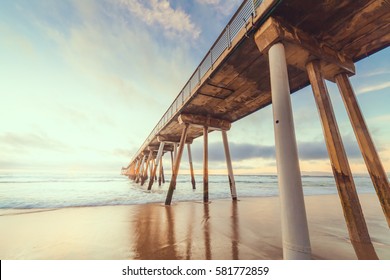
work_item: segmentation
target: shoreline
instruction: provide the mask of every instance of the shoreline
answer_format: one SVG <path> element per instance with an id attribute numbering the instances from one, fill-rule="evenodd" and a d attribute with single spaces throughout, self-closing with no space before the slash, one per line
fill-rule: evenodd
<path id="1" fill-rule="evenodd" d="M 90 205 L 75 205 L 56 207 L 49 207 L 19 208 L 0 208 L 0 216 L 15 215 L 24 214 L 22 213 L 13 213 L 11 212 L 25 211 L 26 214 L 31 213 L 37 212 L 54 211 L 64 209 L 92 208 L 97 207 L 105 207 L 128 206 L 134 206 L 154 204 L 160 204 L 164 207 L 165 198 L 160 201 L 148 201 L 140 203 L 126 204 L 112 204 Z M 239 197 L 238 201 L 243 200 L 250 199 L 254 199 L 269 198 L 278 197 L 278 195 L 269 195 L 257 196 L 243 195 Z M 174 200 L 175 196 L 173 196 L 172 204 L 192 202 L 197 203 L 204 203 L 200 200 L 195 200 L 190 199 L 184 200 Z M 310 197 L 314 196 L 318 197 L 325 196 L 338 196 L 338 194 L 328 193 L 321 194 L 304 194 L 304 197 Z M 211 198 L 210 203 L 220 201 L 231 201 L 230 195 L 229 193 L 229 197 L 215 198 Z M 358 196 L 363 195 L 376 195 L 375 191 L 369 191 L 365 192 L 358 192 Z M 12 213 L 6 214 L 2 214 L 8 211 Z"/>
<path id="2" fill-rule="evenodd" d="M 4 209 L 0 209 L 0 226 L 2 230 L 2 236 L 0 240 L 0 259 L 145 259 L 282 259 L 282 245 L 279 206 L 279 197 L 243 197 L 235 204 L 229 199 L 215 200 L 208 204 L 197 201 L 176 202 L 167 207 L 160 203 L 128 205 L 78 207 L 51 209 Z M 313 195 L 305 197 L 313 259 L 356 259 L 347 231 L 338 195 Z M 373 244 L 380 259 L 390 260 L 390 232 L 375 194 L 359 194 L 362 206 Z"/>

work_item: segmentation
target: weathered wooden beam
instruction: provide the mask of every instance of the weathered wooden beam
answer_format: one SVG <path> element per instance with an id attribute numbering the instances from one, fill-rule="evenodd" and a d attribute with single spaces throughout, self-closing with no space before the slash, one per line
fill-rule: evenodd
<path id="1" fill-rule="evenodd" d="M 290 92 L 286 61 L 284 47 L 282 43 L 277 43 L 269 49 L 269 63 L 271 83 L 272 101 L 273 116 L 274 122 L 275 144 L 279 189 L 281 205 L 282 234 L 283 242 L 283 253 L 284 259 L 311 259 L 311 249 L 305 208 L 301 178 L 298 155 L 290 96 Z"/>
<path id="2" fill-rule="evenodd" d="M 190 144 L 187 144 L 188 157 L 189 161 L 190 173 L 191 177 L 192 187 L 194 189 L 196 189 L 196 184 L 194 174 L 193 164 L 192 159 L 191 148 Z"/>
<path id="3" fill-rule="evenodd" d="M 307 71 L 312 87 L 323 128 L 326 144 L 338 190 L 350 238 L 355 250 L 358 259 L 378 259 L 370 238 L 359 200 L 348 161 L 343 144 L 326 85 L 321 73 L 319 64 L 316 60 L 307 64 Z"/>
<path id="4" fill-rule="evenodd" d="M 192 126 L 198 127 L 202 127 L 207 126 L 209 130 L 229 130 L 231 126 L 230 122 L 229 122 L 225 120 L 213 118 L 201 115 L 187 114 L 182 114 L 178 117 L 178 121 L 180 124 L 185 123 L 189 124 Z"/>
<path id="5" fill-rule="evenodd" d="M 233 173 L 233 171 L 231 159 L 230 152 L 229 148 L 227 135 L 226 131 L 222 130 L 222 135 L 224 147 L 225 154 L 227 167 L 228 173 L 229 182 L 231 194 L 233 200 L 237 200 L 237 195 L 235 181 Z"/>
<path id="6" fill-rule="evenodd" d="M 387 175 L 384 169 L 373 142 L 368 129 L 351 84 L 347 75 L 343 73 L 336 76 L 335 78 L 349 116 L 352 126 L 369 173 L 387 221 L 389 228 L 390 226 L 390 187 Z"/>
<path id="7" fill-rule="evenodd" d="M 208 172 L 208 127 L 204 125 L 203 130 L 204 143 L 203 152 L 203 202 L 206 203 L 209 201 L 209 191 Z"/>
<path id="8" fill-rule="evenodd" d="M 307 62 L 311 60 L 317 59 L 321 60 L 322 68 L 328 70 L 323 72 L 324 78 L 334 81 L 334 76 L 339 73 L 346 72 L 350 75 L 355 74 L 355 67 L 352 59 L 344 54 L 333 49 L 324 42 L 320 42 L 310 35 L 295 27 L 284 22 L 280 19 L 276 19 L 271 17 L 259 28 L 255 35 L 255 41 L 261 52 L 266 53 L 276 42 L 282 42 L 285 46 L 287 55 L 287 63 L 297 68 L 305 71 Z"/>
<path id="9" fill-rule="evenodd" d="M 165 204 L 166 205 L 170 205 L 172 200 L 173 193 L 175 188 L 181 159 L 184 148 L 184 144 L 185 144 L 189 126 L 188 124 L 185 124 L 182 132 L 181 139 L 177 156 L 175 160 L 174 170 L 173 171 L 166 199 Z"/>
<path id="10" fill-rule="evenodd" d="M 330 30 L 327 31 L 324 37 L 324 41 L 330 41 L 334 44 L 336 48 L 341 46 L 348 51 L 348 49 L 353 48 L 355 58 L 366 56 L 372 54 L 373 51 L 377 51 L 378 46 L 385 46 L 390 44 L 390 34 L 389 30 L 390 26 L 390 9 L 389 0 L 375 0 L 373 1 L 363 1 L 364 7 L 355 13 L 348 15 L 342 23 L 340 23 Z"/>
<path id="11" fill-rule="evenodd" d="M 159 147 L 159 145 L 150 145 L 146 148 L 150 151 L 154 151 L 152 152 L 158 151 Z"/>
<path id="12" fill-rule="evenodd" d="M 157 135 L 157 140 L 160 142 L 165 142 L 166 144 L 176 144 L 180 143 L 181 139 L 180 137 L 176 136 L 159 135 L 158 137 Z M 186 138 L 186 144 L 192 144 L 193 140 L 192 138 Z M 166 145 L 166 151 L 172 151 L 174 150 L 174 146 L 172 146 L 169 150 L 168 145 Z"/>

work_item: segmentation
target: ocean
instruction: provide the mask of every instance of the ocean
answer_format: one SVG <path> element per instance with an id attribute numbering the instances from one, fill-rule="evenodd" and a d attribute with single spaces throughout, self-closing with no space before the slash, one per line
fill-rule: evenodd
<path id="1" fill-rule="evenodd" d="M 119 205 L 127 205 L 164 202 L 169 184 L 169 175 L 165 183 L 160 188 L 156 182 L 151 191 L 147 191 L 147 182 L 143 187 L 124 176 L 114 174 L 79 174 L 75 175 L 63 174 L 0 174 L 0 209 L 31 209 L 77 207 Z M 277 176 L 270 175 L 235 176 L 238 197 L 257 197 L 278 196 Z M 189 175 L 179 175 L 172 202 L 183 201 L 202 201 L 203 192 L 202 176 L 195 176 L 197 189 L 193 190 Z M 337 190 L 333 176 L 302 176 L 304 195 L 315 195 L 336 194 Z M 227 175 L 209 175 L 209 200 L 230 199 L 230 191 Z M 375 193 L 369 176 L 354 176 L 358 193 Z"/>

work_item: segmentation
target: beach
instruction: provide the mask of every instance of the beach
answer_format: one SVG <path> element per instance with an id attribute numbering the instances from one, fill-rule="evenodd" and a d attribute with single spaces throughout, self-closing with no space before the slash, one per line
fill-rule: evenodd
<path id="1" fill-rule="evenodd" d="M 208 205 L 197 201 L 177 202 L 165 207 L 162 203 L 154 203 L 135 205 L 101 206 L 93 207 L 73 207 L 57 209 L 0 209 L 0 219 L 1 236 L 0 241 L 0 259 L 43 259 L 76 260 L 89 259 L 93 260 L 126 259 L 193 259 L 197 260 L 214 259 L 260 259 L 275 260 L 283 259 L 279 204 L 279 197 L 240 198 L 236 203 L 226 199 L 212 201 Z M 349 239 L 338 196 L 334 195 L 314 195 L 305 197 L 313 259 L 357 259 Z M 380 259 L 390 260 L 390 232 L 375 194 L 359 194 L 360 199 L 373 244 Z"/>

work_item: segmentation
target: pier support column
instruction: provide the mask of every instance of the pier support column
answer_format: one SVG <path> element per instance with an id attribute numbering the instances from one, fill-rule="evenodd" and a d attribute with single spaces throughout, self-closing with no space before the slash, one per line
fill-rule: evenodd
<path id="1" fill-rule="evenodd" d="M 146 159 L 147 156 L 145 155 L 143 155 L 142 159 L 140 164 L 139 173 L 137 174 L 136 183 L 139 183 L 141 177 L 143 173 L 144 163 Z"/>
<path id="2" fill-rule="evenodd" d="M 389 227 L 390 227 L 390 188 L 388 178 L 378 155 L 361 111 L 350 81 L 346 73 L 335 75 L 335 79 L 342 97 L 358 142 L 362 154 L 375 189 L 384 213 Z"/>
<path id="3" fill-rule="evenodd" d="M 151 173 L 149 181 L 148 190 L 151 190 L 153 184 L 155 179 L 155 177 L 159 162 L 160 162 L 162 157 L 165 144 L 164 142 L 160 142 L 160 143 L 156 158 L 156 162 Z"/>
<path id="4" fill-rule="evenodd" d="M 281 203 L 283 250 L 284 259 L 311 259 L 311 249 L 305 208 L 301 178 L 294 127 L 290 96 L 290 92 L 284 46 L 280 43 L 275 43 L 269 50 L 269 58 L 272 96 L 272 103 L 274 122 L 276 153 L 280 198 Z"/>
<path id="5" fill-rule="evenodd" d="M 172 200 L 173 193 L 176 185 L 176 182 L 180 165 L 180 163 L 182 155 L 186 141 L 189 124 L 184 124 L 184 126 L 181 137 L 180 141 L 180 145 L 179 147 L 177 156 L 175 160 L 174 168 L 171 179 L 165 203 L 165 205 L 170 205 Z"/>
<path id="6" fill-rule="evenodd" d="M 149 174 L 152 174 L 152 171 L 155 165 L 155 159 L 153 158 L 152 157 L 151 162 L 149 166 Z M 148 179 L 147 177 L 146 179 Z"/>
<path id="7" fill-rule="evenodd" d="M 132 163 L 131 167 L 130 174 L 129 178 L 134 179 L 137 165 L 137 162 L 136 161 Z"/>
<path id="8" fill-rule="evenodd" d="M 132 179 L 134 175 L 135 171 L 136 163 L 136 161 L 135 161 L 131 163 L 128 169 L 125 174 L 126 175 L 127 175 L 129 179 Z"/>
<path id="9" fill-rule="evenodd" d="M 140 165 L 141 167 L 141 161 L 142 161 L 141 159 L 137 159 L 136 164 L 135 172 L 134 175 L 132 179 L 135 181 L 139 173 Z"/>
<path id="10" fill-rule="evenodd" d="M 173 147 L 174 153 L 173 161 L 175 162 L 177 155 L 177 153 L 178 143 L 173 143 Z"/>
<path id="11" fill-rule="evenodd" d="M 209 191 L 208 172 L 208 127 L 204 125 L 203 130 L 204 143 L 203 156 L 203 202 L 206 203 L 209 201 Z"/>
<path id="12" fill-rule="evenodd" d="M 161 181 L 164 185 L 165 183 L 164 172 L 164 168 L 162 164 L 162 157 L 161 155 L 160 162 L 160 171 L 158 177 L 158 184 L 159 188 L 161 185 Z"/>
<path id="13" fill-rule="evenodd" d="M 146 180 L 147 180 L 149 168 L 149 165 L 152 161 L 153 153 L 150 149 L 148 157 L 146 161 L 146 164 L 145 169 L 142 175 L 141 180 L 141 186 L 143 186 Z"/>
<path id="14" fill-rule="evenodd" d="M 326 144 L 338 190 L 350 238 L 358 259 L 378 259 L 370 238 L 364 217 L 362 211 L 350 168 L 334 114 L 330 98 L 326 86 L 325 82 L 320 71 L 320 67 L 318 61 L 312 61 L 307 64 L 307 71 L 312 87 L 323 128 Z"/>
<path id="15" fill-rule="evenodd" d="M 229 182 L 231 194 L 233 200 L 237 200 L 237 195 L 235 182 L 231 160 L 230 152 L 228 143 L 227 132 L 224 130 L 222 130 L 222 135 L 226 160 L 227 167 L 228 173 Z"/>
<path id="16" fill-rule="evenodd" d="M 172 174 L 174 173 L 174 160 L 173 151 L 170 151 L 171 160 L 171 164 Z"/>
<path id="17" fill-rule="evenodd" d="M 187 144 L 187 148 L 188 154 L 189 164 L 191 176 L 192 188 L 195 189 L 196 189 L 196 184 L 194 174 L 193 164 L 192 159 L 191 148 L 190 144 Z"/>

